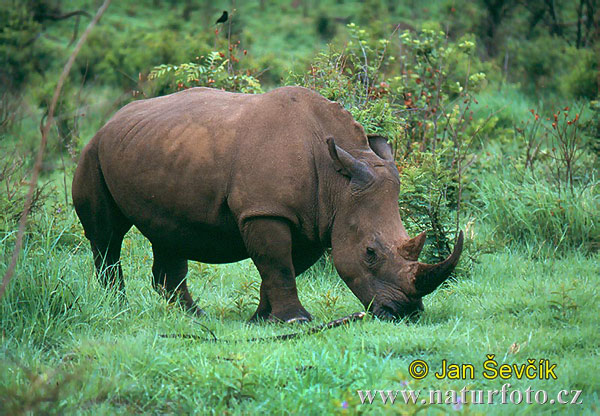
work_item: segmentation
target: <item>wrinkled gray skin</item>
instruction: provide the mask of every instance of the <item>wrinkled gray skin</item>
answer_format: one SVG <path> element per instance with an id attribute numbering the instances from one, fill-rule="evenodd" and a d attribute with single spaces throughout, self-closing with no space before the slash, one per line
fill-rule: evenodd
<path id="1" fill-rule="evenodd" d="M 252 320 L 305 321 L 312 319 L 298 299 L 295 278 L 313 264 L 331 246 L 334 264 L 343 280 L 364 305 L 381 318 L 408 316 L 423 309 L 422 298 L 446 279 L 458 261 L 462 247 L 462 232 L 451 256 L 439 265 L 426 265 L 416 261 L 425 241 L 424 233 L 411 240 L 403 227 L 398 208 L 399 179 L 389 146 L 382 137 L 368 137 L 347 111 L 312 91 L 298 87 L 283 87 L 261 95 L 236 94 L 205 88 L 196 88 L 163 97 L 133 102 L 116 113 L 83 150 L 73 181 L 73 202 L 93 251 L 98 275 L 106 285 L 124 289 L 120 260 L 121 239 L 133 224 L 152 242 L 154 287 L 195 313 L 202 313 L 190 296 L 185 279 L 188 259 L 209 263 L 233 262 L 251 257 L 261 275 L 260 302 Z"/>

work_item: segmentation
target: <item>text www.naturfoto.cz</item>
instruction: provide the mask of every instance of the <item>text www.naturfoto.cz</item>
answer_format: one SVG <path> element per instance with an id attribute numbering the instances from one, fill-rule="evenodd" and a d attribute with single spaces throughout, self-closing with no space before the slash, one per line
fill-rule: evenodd
<path id="1" fill-rule="evenodd" d="M 356 390 L 362 404 L 371 404 L 381 402 L 385 404 L 434 404 L 446 404 L 455 406 L 469 403 L 474 404 L 534 404 L 582 404 L 580 398 L 581 390 L 561 390 L 551 399 L 545 390 L 532 390 L 530 386 L 524 390 L 510 390 L 511 384 L 507 383 L 502 386 L 501 390 L 471 390 L 465 387 L 460 390 L 429 390 L 427 396 L 421 396 L 422 390 Z"/>

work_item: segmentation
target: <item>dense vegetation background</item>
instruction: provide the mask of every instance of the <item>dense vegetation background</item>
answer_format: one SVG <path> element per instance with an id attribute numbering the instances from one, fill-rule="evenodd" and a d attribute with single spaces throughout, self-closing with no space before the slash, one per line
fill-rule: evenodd
<path id="1" fill-rule="evenodd" d="M 583 389 L 583 405 L 573 408 L 540 405 L 537 411 L 598 412 L 598 298 L 600 231 L 600 193 L 597 174 L 600 145 L 600 4 L 597 0 L 362 1 L 216 1 L 116 0 L 91 34 L 76 61 L 61 95 L 21 259 L 14 280 L 0 303 L 0 398 L 0 412 L 102 413 L 255 412 L 460 412 L 507 412 L 506 407 L 463 404 L 437 407 L 361 404 L 356 389 L 447 388 L 498 388 L 500 381 L 411 380 L 405 368 L 416 356 L 437 365 L 443 360 L 480 363 L 492 352 L 499 362 L 524 363 L 529 358 L 549 358 L 558 364 L 559 381 L 509 379 L 518 388 Z M 398 206 L 410 234 L 430 229 L 423 261 L 434 261 L 448 254 L 458 229 L 466 230 L 466 251 L 453 280 L 425 300 L 426 313 L 415 325 L 370 321 L 286 344 L 210 345 L 158 338 L 158 333 L 203 331 L 194 320 L 162 300 L 150 287 L 150 246 L 135 230 L 125 240 L 123 255 L 129 304 L 119 304 L 95 282 L 90 250 L 70 203 L 70 183 L 80 150 L 116 110 L 128 102 L 200 85 L 254 93 L 289 84 L 303 85 L 343 104 L 369 132 L 385 136 L 392 144 L 403 184 Z M 99 5 L 97 1 L 5 0 L 0 6 L 0 273 L 8 265 L 43 119 L 60 72 L 77 39 Z M 222 339 L 287 332 L 280 326 L 245 326 L 257 302 L 259 276 L 249 261 L 230 266 L 194 265 L 189 278 L 192 291 L 211 316 L 203 323 Z M 325 258 L 298 280 L 302 301 L 318 320 L 326 321 L 361 308 Z M 214 24 L 224 9 L 230 11 L 227 23 Z M 529 412 L 528 406 L 515 406 L 510 412 Z"/>

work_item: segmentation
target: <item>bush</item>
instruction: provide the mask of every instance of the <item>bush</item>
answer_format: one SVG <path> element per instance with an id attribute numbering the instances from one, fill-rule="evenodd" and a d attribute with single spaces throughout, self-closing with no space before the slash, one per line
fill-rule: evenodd
<path id="1" fill-rule="evenodd" d="M 568 67 L 568 71 L 561 79 L 560 88 L 562 93 L 568 97 L 591 99 L 599 96 L 600 92 L 600 85 L 598 85 L 598 67 L 596 51 L 588 49 L 576 49 L 571 47 L 567 49 L 567 54 L 568 61 L 572 64 Z"/>
<path id="2" fill-rule="evenodd" d="M 375 133 L 388 138 L 393 146 L 402 184 L 399 202 L 402 215 L 411 236 L 429 228 L 428 239 L 430 243 L 422 256 L 427 261 L 437 261 L 447 256 L 451 250 L 451 238 L 460 226 L 461 199 L 468 168 L 473 161 L 471 145 L 475 138 L 485 131 L 489 119 L 473 118 L 472 106 L 477 102 L 470 93 L 485 83 L 485 73 L 469 71 L 479 66 L 472 56 L 476 44 L 467 37 L 455 42 L 450 42 L 442 31 L 424 30 L 417 33 L 405 32 L 396 38 L 396 43 L 386 39 L 379 39 L 354 24 L 348 24 L 351 42 L 339 51 L 331 45 L 329 50 L 317 56 L 307 73 L 296 77 L 293 81 L 318 92 L 322 95 L 343 105 L 364 128 L 367 133 Z M 397 49 L 400 53 L 400 60 L 392 52 Z"/>
<path id="3" fill-rule="evenodd" d="M 25 157 L 8 153 L 0 158 L 0 188 L 2 191 L 0 194 L 0 239 L 4 238 L 1 233 L 8 233 L 15 228 L 22 214 L 28 189 L 28 185 L 27 181 L 29 172 L 27 168 L 30 161 Z M 30 216 L 34 216 L 39 211 L 43 210 L 45 204 L 49 194 L 48 186 L 44 185 L 37 188 L 33 195 L 30 211 Z"/>
<path id="4" fill-rule="evenodd" d="M 78 56 L 74 70 L 88 81 L 130 88 L 136 87 L 140 73 L 145 74 L 153 67 L 160 64 L 177 64 L 209 52 L 208 41 L 204 36 L 200 39 L 187 34 L 181 35 L 174 31 L 167 29 L 158 30 L 154 32 L 127 31 L 126 28 L 99 26 L 91 34 L 86 45 Z"/>
<path id="5" fill-rule="evenodd" d="M 0 6 L 0 83 L 3 87 L 13 91 L 17 90 L 27 83 L 30 73 L 40 68 L 41 63 L 44 53 L 36 44 L 36 40 L 42 29 L 41 25 L 33 19 L 33 15 L 26 2 L 12 1 L 3 2 Z"/>
<path id="6" fill-rule="evenodd" d="M 548 35 L 544 35 L 526 42 L 515 39 L 508 45 L 508 53 L 511 59 L 508 69 L 508 80 L 519 82 L 521 88 L 533 96 L 561 96 L 568 99 L 592 99 L 598 96 L 599 90 L 597 78 L 598 67 L 597 58 L 597 52 L 593 49 L 584 48 L 578 49 L 568 44 L 563 38 Z"/>
<path id="7" fill-rule="evenodd" d="M 455 189 L 448 186 L 453 183 L 452 172 L 446 169 L 440 158 L 428 152 L 420 152 L 412 155 L 399 164 L 401 180 L 399 200 L 400 213 L 409 235 L 416 235 L 424 230 L 431 230 L 428 234 L 428 242 L 422 254 L 422 259 L 428 262 L 436 262 L 444 259 L 451 250 L 449 231 L 456 227 L 454 212 L 456 206 Z"/>
<path id="8" fill-rule="evenodd" d="M 389 66 L 394 59 L 387 53 L 388 40 L 374 38 L 371 34 L 352 23 L 347 25 L 352 39 L 344 48 L 338 49 L 331 45 L 326 51 L 319 54 L 310 65 L 309 71 L 301 74 L 292 74 L 287 84 L 298 84 L 314 90 L 329 100 L 336 101 L 346 108 L 365 129 L 366 133 L 376 133 L 388 138 L 395 138 L 398 133 L 398 119 L 393 113 L 395 107 L 394 100 L 390 93 L 385 68 Z"/>
<path id="9" fill-rule="evenodd" d="M 207 56 L 197 60 L 200 62 L 192 62 L 175 65 L 160 65 L 153 68 L 148 77 L 151 80 L 157 80 L 162 81 L 162 88 L 159 83 L 159 93 L 164 93 L 198 86 L 202 86 L 223 89 L 229 91 L 247 93 L 258 93 L 262 92 L 261 86 L 259 81 L 251 75 L 249 71 L 235 71 L 230 64 L 231 59 L 237 59 L 233 54 L 229 59 L 225 59 L 225 54 L 218 52 L 211 52 Z"/>

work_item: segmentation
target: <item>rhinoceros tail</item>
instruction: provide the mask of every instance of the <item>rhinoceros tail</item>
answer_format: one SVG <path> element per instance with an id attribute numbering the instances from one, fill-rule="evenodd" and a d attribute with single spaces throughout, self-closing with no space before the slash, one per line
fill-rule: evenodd
<path id="1" fill-rule="evenodd" d="M 98 156 L 97 147 L 97 138 L 95 137 L 83 150 L 73 179 L 72 190 L 73 203 L 77 214 L 83 226 L 86 236 L 90 241 L 98 274 L 102 282 L 109 286 L 118 285 L 122 290 L 123 282 L 121 268 L 119 263 L 121 244 L 124 236 L 132 224 L 122 213 L 113 198 L 105 182 Z"/>

